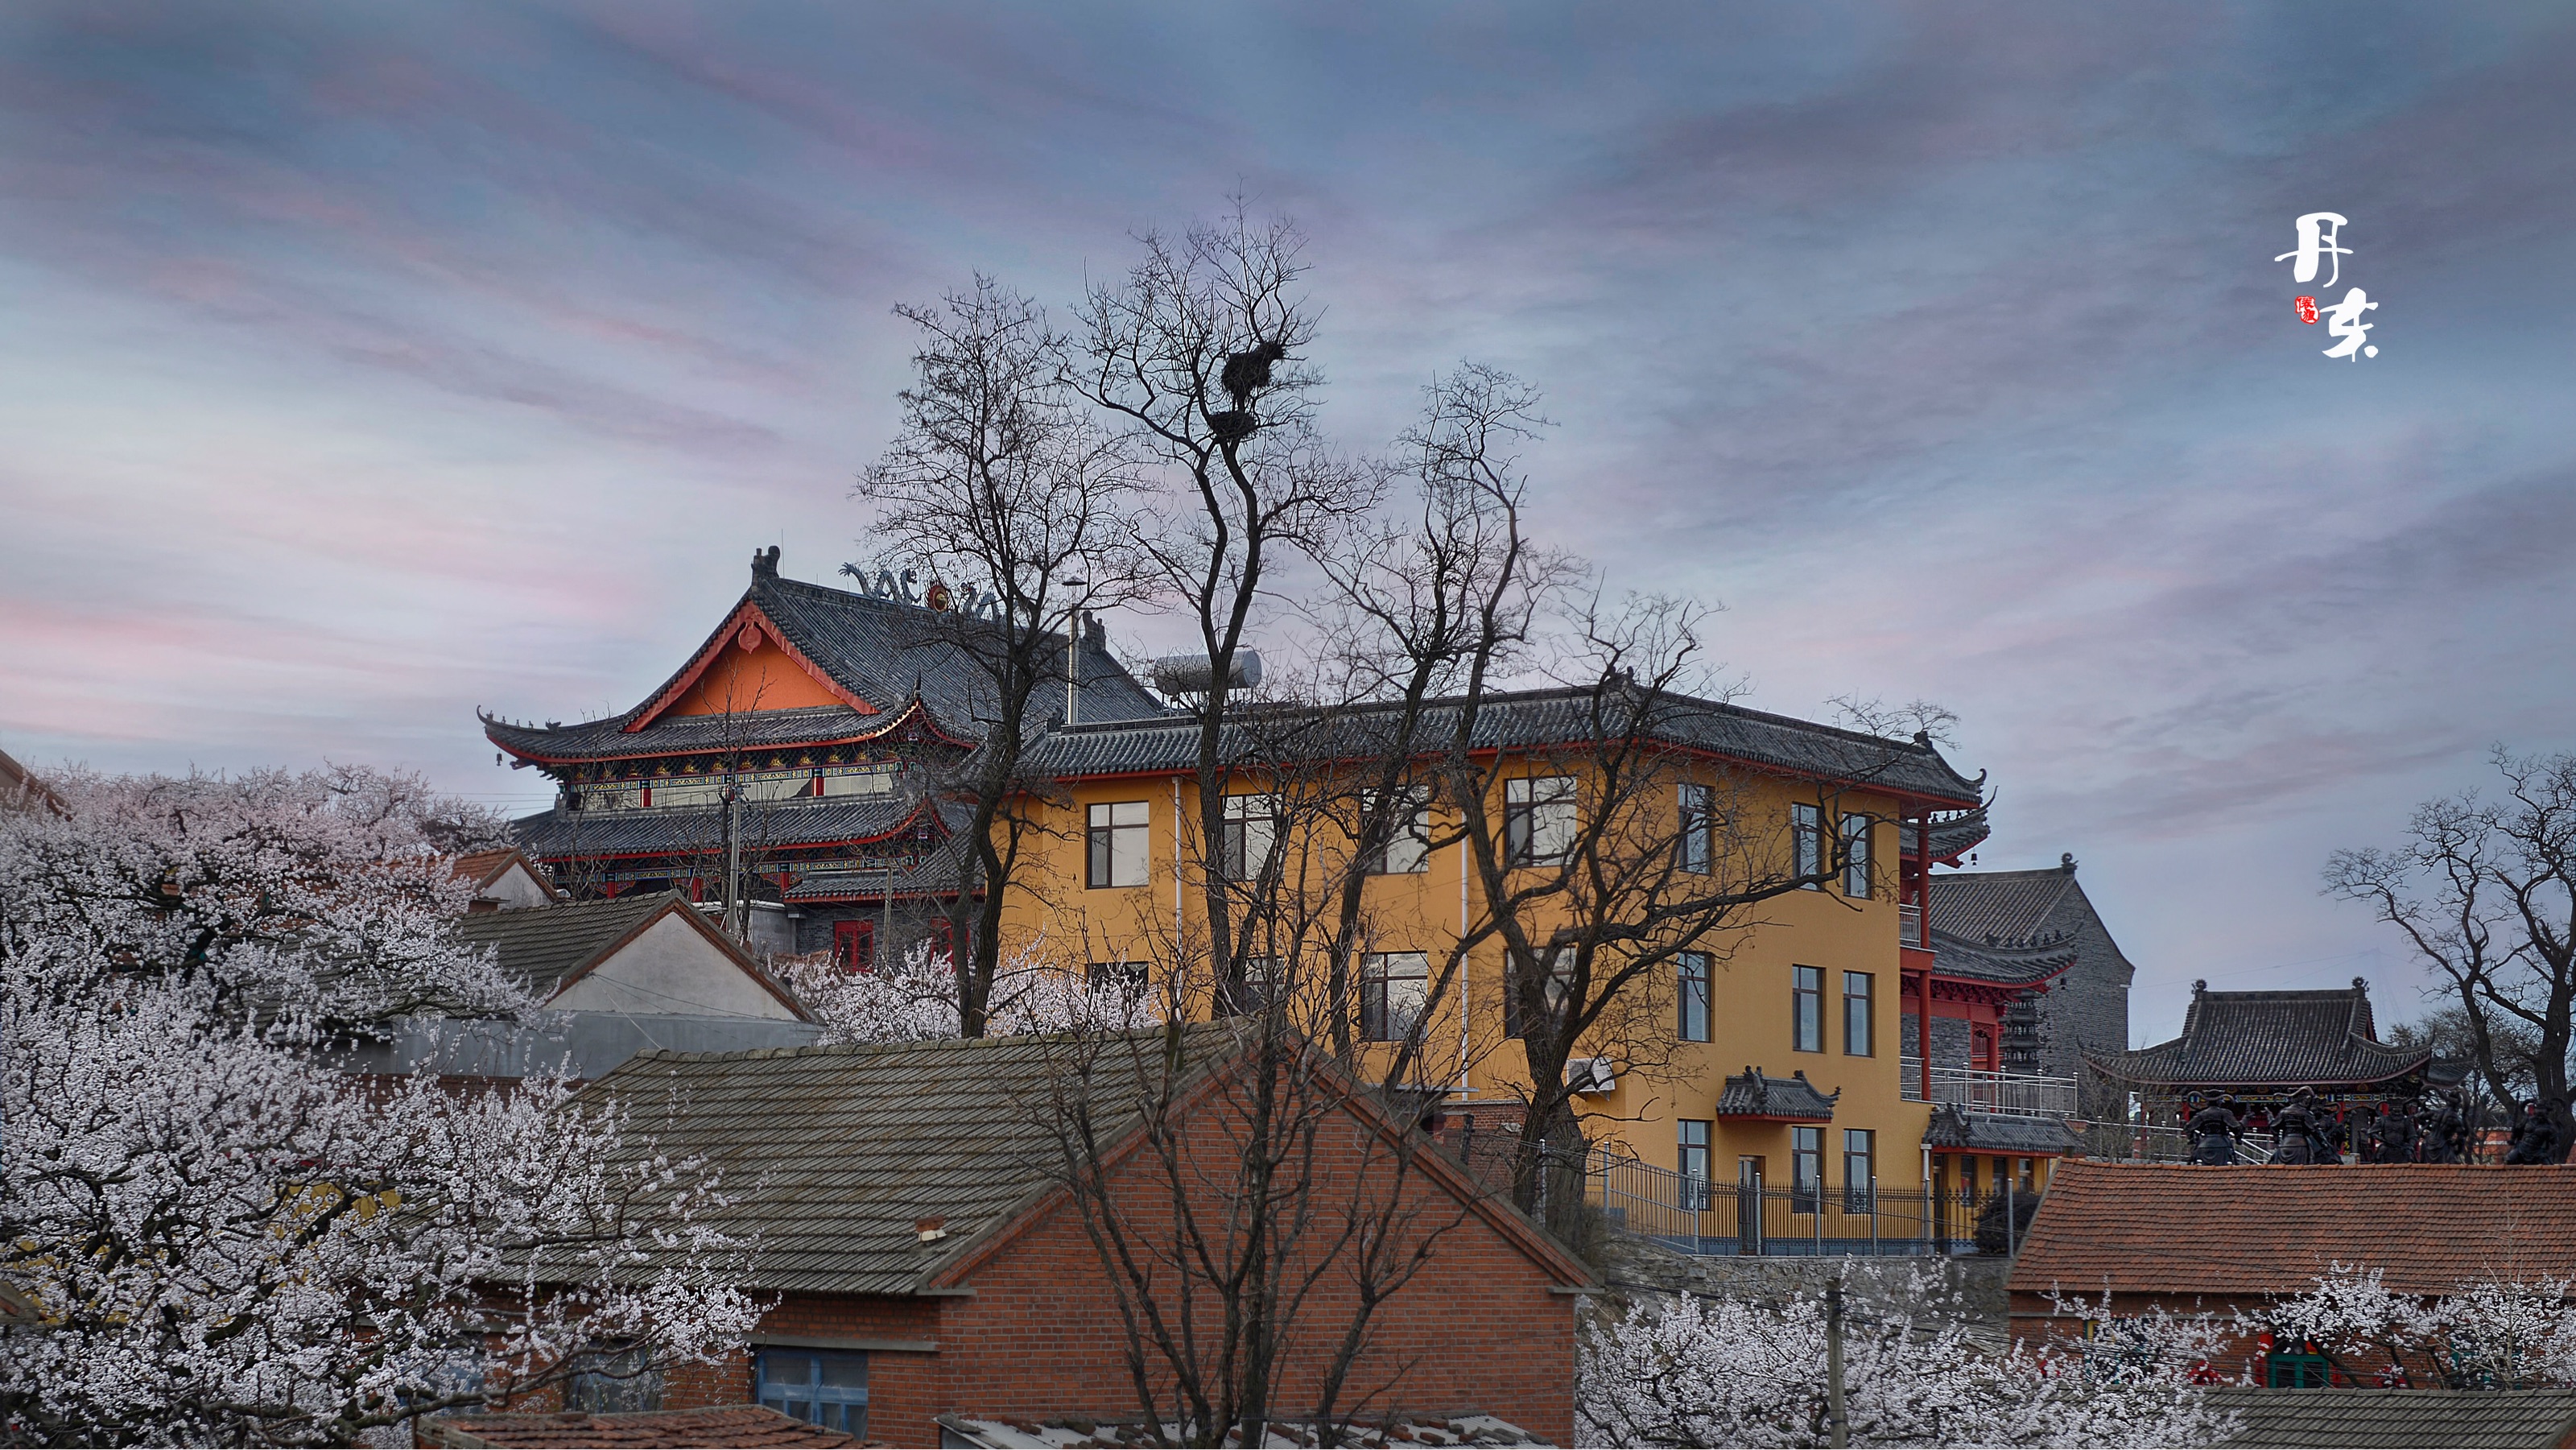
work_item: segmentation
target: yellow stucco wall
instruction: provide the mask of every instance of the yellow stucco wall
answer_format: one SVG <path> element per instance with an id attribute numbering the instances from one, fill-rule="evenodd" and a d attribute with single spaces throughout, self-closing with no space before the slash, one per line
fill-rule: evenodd
<path id="1" fill-rule="evenodd" d="M 1588 1134 L 1662 1169 L 1676 1167 L 1679 1120 L 1712 1121 L 1709 1173 L 1718 1182 L 1734 1182 L 1740 1156 L 1761 1156 L 1769 1182 L 1785 1186 L 1790 1172 L 1790 1124 L 1718 1120 L 1713 1112 L 1725 1078 L 1753 1066 L 1782 1079 L 1801 1069 L 1820 1091 L 1842 1093 L 1824 1142 L 1828 1182 L 1843 1184 L 1843 1129 L 1874 1130 L 1877 1177 L 1886 1192 L 1913 1192 L 1922 1185 L 1927 1106 L 1901 1101 L 1899 913 L 1896 901 L 1897 827 L 1883 820 L 1873 831 L 1874 895 L 1856 900 L 1836 890 L 1796 891 L 1746 912 L 1761 924 L 1715 944 L 1708 1043 L 1681 1043 L 1669 1004 L 1650 1025 L 1656 1037 L 1639 1056 L 1669 1060 L 1621 1076 L 1615 1093 L 1579 1098 Z M 1048 832 L 1032 844 L 1005 922 L 1012 945 L 1042 938 L 1044 954 L 1063 963 L 1165 960 L 1176 929 L 1187 942 L 1202 929 L 1195 784 L 1176 776 L 1069 781 L 1066 801 L 1041 808 Z M 1462 999 L 1443 1003 L 1426 1035 L 1424 1074 L 1451 1087 L 1456 1109 L 1511 1102 L 1527 1071 L 1517 1043 L 1503 1035 L 1500 1011 L 1501 949 L 1480 947 L 1466 966 Z M 1427 951 L 1436 969 L 1481 900 L 1462 844 L 1434 850 L 1423 873 L 1369 878 L 1366 897 L 1377 951 Z M 1148 809 L 1149 864 L 1145 886 L 1086 888 L 1084 828 L 1090 805 L 1141 801 Z M 1788 850 L 1790 804 L 1816 798 L 1812 783 L 1759 775 L 1732 782 L 1733 802 L 1749 823 L 1747 842 Z M 1823 970 L 1823 1051 L 1800 1052 L 1793 1045 L 1792 978 L 1799 965 Z M 1844 1051 L 1840 986 L 1844 971 L 1868 974 L 1872 985 L 1873 1051 L 1864 1057 Z M 1900 804 L 1892 797 L 1845 791 L 1836 806 L 1893 818 Z M 1326 853 L 1347 849 L 1339 840 L 1308 845 Z M 1194 863 L 1176 878 L 1175 860 Z"/>

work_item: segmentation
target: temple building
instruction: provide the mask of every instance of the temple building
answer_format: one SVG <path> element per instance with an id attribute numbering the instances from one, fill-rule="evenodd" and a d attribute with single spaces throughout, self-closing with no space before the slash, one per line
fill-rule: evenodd
<path id="1" fill-rule="evenodd" d="M 2459 1066 L 2437 1061 L 2430 1049 L 2397 1046 L 2378 1040 L 2366 980 L 2355 977 L 2349 989 L 2213 992 L 2197 980 L 2179 1037 L 2137 1050 L 2086 1053 L 2086 1063 L 2105 1078 L 2143 1096 L 2149 1122 L 2172 1122 L 2191 1093 L 2234 1098 L 2257 1114 L 2278 1106 L 2302 1086 L 2337 1108 L 2412 1099 L 2463 1080 Z"/>
<path id="2" fill-rule="evenodd" d="M 989 675 L 958 642 L 963 619 L 942 586 L 908 596 L 908 577 L 862 593 L 781 578 L 775 547 L 754 554 L 750 587 L 676 673 L 629 711 L 594 721 L 532 725 L 484 715 L 485 734 L 515 766 L 541 769 L 559 785 L 555 807 L 515 823 L 519 848 L 577 900 L 676 890 L 697 903 L 742 899 L 748 943 L 773 953 L 832 950 L 855 964 L 937 930 L 936 900 L 962 881 L 947 847 L 959 817 L 933 787 L 940 773 L 974 750 L 991 715 Z M 1159 704 L 1119 665 L 1096 624 L 1072 653 L 1078 682 L 1069 702 L 1080 720 L 1118 720 L 1161 714 Z M 1051 699 L 1068 699 L 1059 674 Z"/>

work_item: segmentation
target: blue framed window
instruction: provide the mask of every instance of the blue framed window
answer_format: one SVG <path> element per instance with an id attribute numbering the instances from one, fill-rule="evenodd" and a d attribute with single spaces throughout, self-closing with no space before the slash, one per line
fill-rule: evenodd
<path id="1" fill-rule="evenodd" d="M 869 1356 L 864 1352 L 826 1351 L 786 1348 L 762 1348 L 755 1357 L 757 1402 L 794 1418 L 864 1439 L 866 1434 Z"/>

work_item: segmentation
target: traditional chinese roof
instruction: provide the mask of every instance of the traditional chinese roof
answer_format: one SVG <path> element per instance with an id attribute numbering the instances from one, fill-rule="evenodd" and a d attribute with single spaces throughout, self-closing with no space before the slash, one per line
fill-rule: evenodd
<path id="1" fill-rule="evenodd" d="M 863 1443 L 844 1433 L 790 1417 L 763 1405 L 735 1405 L 705 1408 L 624 1413 L 531 1413 L 442 1415 L 421 1420 L 420 1442 L 435 1447 L 507 1447 L 511 1450 L 673 1450 L 689 1447 L 855 1447 Z"/>
<path id="2" fill-rule="evenodd" d="M 975 633 L 999 628 L 989 622 L 778 576 L 773 550 L 755 559 L 750 588 L 682 668 L 633 708 L 613 717 L 569 725 L 530 726 L 484 717 L 493 743 L 523 759 L 549 764 L 745 748 L 841 744 L 880 738 L 916 700 L 926 713 L 909 724 L 971 745 L 994 714 L 990 677 L 965 647 Z M 713 715 L 670 715 L 665 708 L 746 628 L 776 641 L 844 703 Z M 1159 716 L 1164 708 L 1125 671 L 1100 637 L 1086 638 L 1079 651 L 1078 719 L 1113 720 Z M 1062 701 L 1064 686 L 1059 663 L 1050 698 Z M 1060 662 L 1066 650 L 1059 634 L 1047 657 Z M 1039 700 L 1042 718 L 1049 696 L 1042 685 Z"/>
<path id="3" fill-rule="evenodd" d="M 2008 1287 L 2016 1293 L 2164 1293 L 2224 1296 L 2300 1294 L 2337 1263 L 2384 1271 L 2386 1288 L 2406 1294 L 2439 1294 L 2484 1281 L 2576 1277 L 2576 1167 L 2400 1164 L 2364 1166 L 2202 1166 L 2069 1161 L 2059 1164 L 2012 1272 Z"/>
<path id="4" fill-rule="evenodd" d="M 2338 1387 L 2275 1389 L 2246 1386 L 2218 1386 L 2206 1391 L 2210 1409 L 2236 1417 L 2239 1430 L 2220 1444 L 2232 1447 L 2347 1447 L 2351 1450 L 2405 1450 L 2409 1447 L 2558 1447 L 2576 1440 L 2576 1389 L 2466 1390 Z"/>
<path id="5" fill-rule="evenodd" d="M 2064 973 L 2076 962 L 2075 952 L 2058 939 L 2030 945 L 2004 946 L 1973 945 L 1936 928 L 1932 933 L 1935 977 L 1982 982 L 2005 986 L 2039 987 Z"/>
<path id="6" fill-rule="evenodd" d="M 1978 1151 L 2035 1156 L 2060 1156 L 2072 1151 L 2077 1141 L 2063 1120 L 1970 1112 L 1956 1104 L 1944 1104 L 1934 1109 L 1922 1141 L 1925 1146 L 1937 1149 Z"/>
<path id="7" fill-rule="evenodd" d="M 2062 857 L 2059 867 L 2032 870 L 1943 872 L 1930 878 L 1931 927 L 1968 943 L 2009 947 L 2040 945 L 2054 915 L 2069 898 L 2082 898 L 2072 855 Z"/>
<path id="8" fill-rule="evenodd" d="M 2212 992 L 2197 981 L 2180 1037 L 2142 1049 L 2086 1055 L 2086 1062 L 2108 1078 L 2140 1086 L 2230 1088 L 2296 1087 L 2344 1088 L 2373 1085 L 2427 1070 L 2433 1060 L 2431 1050 L 2395 1046 L 2377 1041 L 2366 983 L 2357 977 L 2349 989 Z"/>
<path id="9" fill-rule="evenodd" d="M 1831 1122 L 1840 1091 L 1827 1095 L 1808 1082 L 1802 1069 L 1785 1079 L 1768 1075 L 1750 1066 L 1744 1074 L 1726 1077 L 1715 1112 L 1718 1117 L 1800 1122 Z"/>
<path id="10" fill-rule="evenodd" d="M 546 861 L 624 856 L 658 856 L 717 851 L 723 842 L 723 806 L 692 806 L 582 810 L 554 809 L 514 820 L 512 829 L 526 854 Z M 745 805 L 739 813 L 746 851 L 832 844 L 865 844 L 896 836 L 933 815 L 921 798 L 896 791 L 876 796 L 799 798 Z"/>
<path id="11" fill-rule="evenodd" d="M 1937 813 L 1928 822 L 1929 857 L 1935 861 L 1956 864 L 1960 857 L 1989 838 L 1991 829 L 1986 805 L 1982 804 L 1966 810 Z M 1901 856 L 1910 860 L 1916 858 L 1918 842 L 1915 828 L 1908 826 L 1898 832 Z"/>
<path id="12" fill-rule="evenodd" d="M 1545 751 L 1636 728 L 1657 741 L 1728 760 L 1815 780 L 1875 788 L 1927 801 L 1972 807 L 1982 799 L 1982 780 L 1961 776 L 1928 740 L 1892 740 L 1716 701 L 1636 690 L 1595 691 L 1580 687 L 1495 694 L 1481 702 L 1470 733 L 1471 748 L 1481 751 Z M 1395 705 L 1372 704 L 1328 709 L 1281 708 L 1245 711 L 1222 728 L 1218 753 L 1229 766 L 1252 767 L 1274 761 L 1365 758 L 1382 753 L 1396 721 Z M 1199 724 L 1186 714 L 1053 730 L 1033 747 L 1027 765 L 1035 775 L 1059 779 L 1182 771 L 1196 765 Z M 1417 748 L 1428 754 L 1456 737 L 1460 704 L 1447 700 L 1430 706 L 1416 733 Z"/>

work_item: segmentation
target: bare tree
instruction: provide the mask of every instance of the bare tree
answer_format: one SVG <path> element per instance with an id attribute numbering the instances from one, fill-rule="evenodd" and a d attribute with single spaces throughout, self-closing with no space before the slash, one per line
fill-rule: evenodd
<path id="1" fill-rule="evenodd" d="M 1068 347 L 1036 304 L 980 275 L 971 289 L 930 305 L 895 309 L 920 332 L 914 384 L 902 392 L 902 430 L 858 484 L 857 495 L 877 505 L 877 532 L 907 556 L 926 562 L 950 590 L 950 609 L 925 614 L 914 646 L 952 651 L 972 662 L 989 688 L 978 718 L 983 740 L 942 785 L 971 805 L 947 910 L 958 952 L 958 1012 L 963 1035 L 984 1035 L 1001 954 L 1001 925 L 1018 878 L 1024 843 L 1037 827 L 1021 756 L 1035 733 L 1070 711 L 1078 670 L 1068 653 L 1079 649 L 1088 611 L 1138 598 L 1145 569 L 1133 507 L 1138 480 L 1119 439 L 1097 427 L 1067 383 Z"/>
<path id="2" fill-rule="evenodd" d="M 1127 441 L 1159 473 L 1163 503 L 1139 536 L 1162 595 L 1191 621 L 1207 662 L 1203 688 L 1190 696 L 1198 718 L 1198 834 L 1206 844 L 1224 840 L 1227 785 L 1234 771 L 1223 742 L 1250 628 L 1275 572 L 1322 550 L 1375 502 L 1375 477 L 1329 450 L 1315 423 L 1322 376 L 1303 355 L 1316 334 L 1317 312 L 1303 294 L 1302 236 L 1287 222 L 1256 224 L 1239 205 L 1225 224 L 1195 227 L 1177 240 L 1149 233 L 1144 257 L 1121 282 L 1093 287 L 1084 305 L 1076 387 L 1120 426 Z M 1223 877 L 1202 871 L 1200 889 L 1212 949 L 1209 964 L 1226 1003 L 1243 999 L 1247 928 Z"/>
<path id="3" fill-rule="evenodd" d="M 2571 1141 L 2568 1055 L 2576 1026 L 2576 754 L 2517 758 L 2498 746 L 2490 758 L 2504 785 L 2494 801 L 2473 789 L 2417 806 L 2401 846 L 2337 850 L 2323 871 L 2327 894 L 2368 904 L 2407 938 L 2417 958 L 2438 972 L 2460 1011 L 2476 1069 L 2500 1100 L 2514 1102 L 2523 1074 L 2556 1123 L 2559 1143 Z"/>

